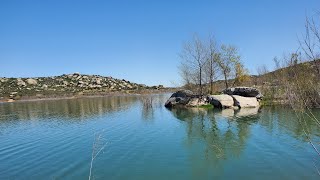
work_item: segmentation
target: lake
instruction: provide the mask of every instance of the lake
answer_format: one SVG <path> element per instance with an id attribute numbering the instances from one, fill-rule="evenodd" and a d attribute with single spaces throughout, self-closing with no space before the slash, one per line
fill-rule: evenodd
<path id="1" fill-rule="evenodd" d="M 88 179 L 93 150 L 95 154 L 102 149 L 92 163 L 92 179 L 320 179 L 316 167 L 320 167 L 320 157 L 308 142 L 308 134 L 315 146 L 319 147 L 320 139 L 320 130 L 314 121 L 307 118 L 299 121 L 293 111 L 289 108 L 279 106 L 237 110 L 199 109 L 167 109 L 163 106 L 170 94 L 160 95 L 101 97 L 76 99 L 7 103 L 0 104 L 0 179 Z M 320 118 L 320 110 L 312 110 L 315 116 Z M 152 101 L 152 106 L 148 106 L 147 101 Z"/>

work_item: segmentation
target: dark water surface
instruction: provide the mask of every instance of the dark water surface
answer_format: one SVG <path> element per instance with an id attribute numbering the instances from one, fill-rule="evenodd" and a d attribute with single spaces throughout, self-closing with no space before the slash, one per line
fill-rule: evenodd
<path id="1" fill-rule="evenodd" d="M 320 130 L 313 121 L 307 118 L 303 122 L 303 128 L 301 122 L 297 120 L 295 115 L 289 108 L 281 107 L 265 107 L 260 110 L 254 109 L 236 111 L 232 110 L 182 109 L 175 109 L 169 110 L 162 106 L 169 95 L 154 95 L 150 96 L 127 96 L 48 101 L 23 102 L 0 104 L 0 179 L 88 179 L 95 132 L 102 137 L 96 144 L 98 149 L 106 142 L 106 147 L 93 162 L 92 174 L 94 179 L 244 179 L 320 179 L 315 166 L 320 167 L 320 158 L 309 143 L 303 129 L 311 133 L 311 137 L 315 145 L 319 148 L 320 138 Z M 149 107 L 142 103 L 151 98 L 154 105 Z M 314 115 L 320 119 L 320 110 L 313 110 Z"/>

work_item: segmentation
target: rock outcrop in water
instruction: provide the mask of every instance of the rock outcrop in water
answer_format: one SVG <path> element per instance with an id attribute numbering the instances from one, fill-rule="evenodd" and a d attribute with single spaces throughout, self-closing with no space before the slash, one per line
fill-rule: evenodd
<path id="1" fill-rule="evenodd" d="M 228 88 L 221 92 L 224 94 L 231 95 L 237 95 L 245 97 L 256 97 L 257 99 L 261 99 L 263 96 L 258 89 L 251 87 L 231 87 L 233 88 Z"/>
<path id="2" fill-rule="evenodd" d="M 233 88 L 230 88 L 222 92 L 226 94 L 216 95 L 199 96 L 190 91 L 186 90 L 177 91 L 169 98 L 165 104 L 166 107 L 183 106 L 188 106 L 195 107 L 204 105 L 211 104 L 215 107 L 224 109 L 227 108 L 232 108 L 236 107 L 241 108 L 254 108 L 259 107 L 259 100 L 263 97 L 259 90 L 254 88 L 242 87 L 237 87 Z"/>
<path id="3" fill-rule="evenodd" d="M 26 78 L 0 78 L 0 100 L 7 99 L 18 99 L 22 97 L 20 96 L 29 97 L 33 96 L 40 97 L 55 96 L 57 97 L 65 95 L 78 95 L 84 94 L 93 95 L 101 93 L 115 92 L 122 91 L 127 91 L 146 90 L 151 89 L 158 90 L 164 88 L 162 85 L 149 87 L 143 84 L 139 84 L 124 80 L 118 79 L 111 77 L 107 77 L 96 75 L 85 75 L 78 73 L 74 73 L 72 74 L 66 74 L 59 76 L 46 77 Z"/>
<path id="4" fill-rule="evenodd" d="M 226 109 L 224 108 L 231 108 L 235 107 L 244 108 L 259 107 L 259 101 L 254 97 L 245 97 L 237 95 L 229 95 L 224 94 L 220 95 L 209 95 L 208 98 L 209 101 L 214 107 Z"/>
<path id="5" fill-rule="evenodd" d="M 210 103 L 216 107 L 223 108 L 230 108 L 234 106 L 234 102 L 233 98 L 229 95 L 208 95 L 208 99 Z"/>
<path id="6" fill-rule="evenodd" d="M 232 97 L 234 101 L 234 106 L 236 106 L 240 108 L 254 108 L 259 106 L 259 102 L 258 102 L 257 98 L 253 97 L 245 97 L 237 95 L 232 95 Z"/>
<path id="7" fill-rule="evenodd" d="M 217 95 L 209 96 L 210 102 L 212 104 L 216 107 L 223 108 L 239 107 L 240 108 L 252 108 L 259 107 L 259 102 L 262 98 L 263 96 L 259 90 L 255 88 L 249 87 L 234 87 L 223 90 L 222 95 Z M 234 103 L 233 104 L 233 105 L 230 104 Z"/>
<path id="8" fill-rule="evenodd" d="M 200 96 L 194 94 L 192 91 L 186 90 L 181 90 L 172 94 L 172 96 L 166 101 L 165 106 L 166 107 L 171 108 L 169 107 L 180 106 L 195 107 L 209 104 L 206 98 L 202 97 L 198 97 Z"/>

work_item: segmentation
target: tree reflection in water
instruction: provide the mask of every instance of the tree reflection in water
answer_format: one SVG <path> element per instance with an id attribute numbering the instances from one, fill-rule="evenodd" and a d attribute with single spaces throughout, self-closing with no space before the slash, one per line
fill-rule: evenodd
<path id="1" fill-rule="evenodd" d="M 44 118 L 60 118 L 69 120 L 70 119 L 84 120 L 90 117 L 100 116 L 107 113 L 111 113 L 125 110 L 131 107 L 135 103 L 137 102 L 138 96 L 116 96 L 114 97 L 98 97 L 86 98 L 72 99 L 52 100 L 48 100 L 29 102 L 19 102 L 8 104 L 0 104 L 0 112 L 4 112 L 11 115 L 13 117 L 4 117 L 0 116 L 0 121 L 11 119 L 18 120 L 32 120 Z"/>
<path id="2" fill-rule="evenodd" d="M 276 106 L 274 107 L 265 107 L 261 109 L 257 108 L 240 109 L 236 110 L 230 109 L 217 110 L 196 108 L 176 108 L 170 109 L 171 113 L 178 119 L 185 122 L 187 138 L 186 139 L 186 144 L 191 153 L 190 155 L 195 175 L 207 172 L 211 169 L 216 169 L 218 174 L 224 171 L 217 169 L 224 167 L 223 164 L 227 161 L 240 158 L 245 150 L 249 145 L 249 138 L 257 138 L 263 142 L 266 137 L 275 136 L 283 146 L 290 148 L 294 151 L 295 148 L 306 148 L 310 147 L 295 147 L 297 143 L 295 140 L 302 142 L 308 142 L 303 130 L 307 130 L 310 137 L 315 142 L 320 142 L 320 132 L 318 127 L 311 118 L 306 118 L 303 124 L 299 123 L 295 114 L 289 107 Z M 315 109 L 312 113 L 319 118 L 320 111 Z M 260 132 L 264 133 L 268 132 L 268 135 L 264 134 L 265 137 L 260 137 Z M 204 161 L 208 163 L 206 167 L 200 166 Z M 202 150 L 203 158 L 198 156 Z M 270 146 L 271 142 L 264 142 Z M 256 146 L 263 147 L 263 145 L 254 145 Z"/>
<path id="3" fill-rule="evenodd" d="M 196 151 L 197 153 L 192 153 L 191 151 L 192 164 L 196 166 L 203 163 L 204 158 L 207 163 L 206 169 L 202 166 L 194 167 L 195 175 L 199 175 L 203 172 L 207 172 L 210 168 L 215 169 L 223 167 L 224 166 L 218 165 L 229 158 L 239 158 L 246 146 L 246 142 L 250 135 L 250 127 L 252 123 L 257 122 L 259 118 L 258 109 L 243 109 L 235 110 L 231 109 L 217 110 L 198 108 L 172 108 L 170 110 L 175 117 L 180 120 L 186 122 L 187 134 L 186 144 L 192 151 Z M 202 158 L 198 156 L 200 150 L 204 152 Z M 224 172 L 218 169 L 217 173 Z M 192 154 L 197 154 L 197 156 L 192 156 Z M 215 168 L 209 167 L 211 166 L 215 166 Z"/>
<path id="4" fill-rule="evenodd" d="M 315 121 L 311 118 L 307 116 L 303 117 L 303 121 L 299 121 L 294 111 L 288 107 L 282 106 L 271 106 L 263 109 L 263 117 L 262 115 L 259 121 L 259 124 L 264 127 L 270 132 L 277 130 L 279 134 L 281 133 L 290 135 L 295 138 L 308 143 L 308 139 L 303 130 L 305 130 L 311 139 L 315 139 L 318 143 L 320 135 L 319 127 Z M 311 111 L 315 117 L 320 117 L 320 113 L 319 109 L 312 109 Z"/>
<path id="5" fill-rule="evenodd" d="M 52 146 L 58 146 L 64 148 L 64 142 L 75 143 L 82 149 L 91 142 L 94 130 L 107 129 L 106 134 L 110 143 L 109 151 L 117 154 L 114 159 L 108 153 L 105 158 L 110 158 L 104 162 L 109 163 L 112 158 L 115 162 L 119 162 L 117 157 L 126 154 L 127 150 L 131 152 L 128 163 L 132 163 L 136 160 L 141 160 L 139 165 L 150 163 L 156 165 L 163 166 L 170 162 L 180 166 L 181 170 L 190 171 L 194 179 L 208 179 L 214 176 L 231 178 L 225 174 L 233 171 L 236 176 L 243 172 L 244 177 L 253 177 L 248 175 L 253 167 L 256 174 L 263 173 L 265 169 L 276 171 L 277 175 L 283 171 L 277 167 L 283 167 L 285 173 L 290 172 L 293 167 L 301 171 L 295 174 L 300 174 L 313 167 L 312 160 L 319 155 L 313 154 L 313 150 L 308 143 L 302 128 L 308 129 L 314 142 L 318 145 L 320 141 L 320 130 L 313 120 L 306 119 L 303 128 L 297 120 L 293 111 L 289 108 L 278 106 L 259 109 L 242 109 L 238 110 L 228 109 L 221 110 L 211 109 L 192 109 L 176 108 L 168 110 L 163 105 L 170 95 L 166 95 L 124 96 L 74 99 L 51 101 L 20 102 L 9 104 L 0 104 L 0 136 L 8 137 L 10 143 L 21 143 L 16 136 L 20 136 L 23 141 L 31 141 L 40 139 L 44 137 L 49 137 Z M 152 106 L 145 106 L 142 98 L 152 98 Z M 320 110 L 314 110 L 313 114 L 320 118 Z M 127 161 L 123 160 L 119 167 L 126 167 Z M 105 173 L 105 168 L 100 170 Z M 66 140 L 60 142 L 60 138 Z M 165 159 L 170 157 L 172 161 Z"/>

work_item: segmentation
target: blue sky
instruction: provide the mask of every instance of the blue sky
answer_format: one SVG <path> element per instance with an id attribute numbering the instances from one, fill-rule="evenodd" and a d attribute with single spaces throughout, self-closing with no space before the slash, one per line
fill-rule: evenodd
<path id="1" fill-rule="evenodd" d="M 60 75 L 66 73 L 80 72 L 86 74 L 96 74 L 115 77 L 149 85 L 163 84 L 167 86 L 180 84 L 180 79 L 177 68 L 179 61 L 179 55 L 183 42 L 190 40 L 195 32 L 203 37 L 213 33 L 218 42 L 236 45 L 239 49 L 243 61 L 251 73 L 256 73 L 256 67 L 265 63 L 271 70 L 273 66 L 273 57 L 280 56 L 285 52 L 295 51 L 298 46 L 297 36 L 304 32 L 305 15 L 311 15 L 320 8 L 320 0 L 285 0 L 251 1 L 245 0 L 239 1 L 189 0 L 163 0 L 159 1 L 143 0 L 128 1 L 122 0 L 85 0 L 49 0 L 45 1 L 23 0 L 0 0 L 0 77 L 27 77 Z"/>

